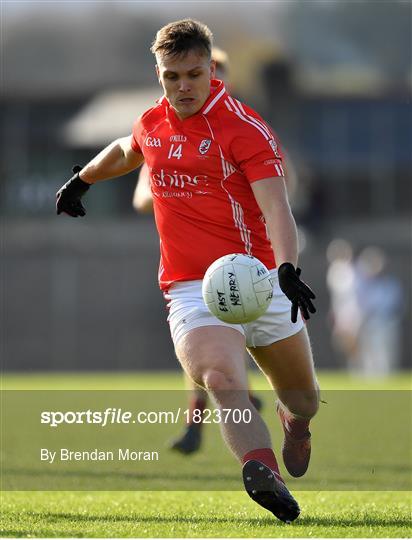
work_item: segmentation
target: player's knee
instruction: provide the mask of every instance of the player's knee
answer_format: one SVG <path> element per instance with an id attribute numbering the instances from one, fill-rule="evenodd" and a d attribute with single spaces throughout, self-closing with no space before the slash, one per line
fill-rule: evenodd
<path id="1" fill-rule="evenodd" d="M 236 379 L 223 371 L 218 369 L 209 369 L 205 371 L 203 376 L 203 380 L 205 388 L 213 393 L 218 392 L 222 390 L 233 390 L 237 389 Z"/>
<path id="2" fill-rule="evenodd" d="M 304 396 L 301 411 L 300 416 L 303 416 L 307 418 L 311 418 L 315 416 L 319 408 L 319 398 L 318 393 L 313 393 Z"/>
<path id="3" fill-rule="evenodd" d="M 315 416 L 318 410 L 319 406 L 319 390 L 312 390 L 310 391 L 297 391 L 288 393 L 286 399 L 282 399 L 283 403 L 286 405 L 290 412 L 298 416 L 305 418 L 311 418 Z"/>

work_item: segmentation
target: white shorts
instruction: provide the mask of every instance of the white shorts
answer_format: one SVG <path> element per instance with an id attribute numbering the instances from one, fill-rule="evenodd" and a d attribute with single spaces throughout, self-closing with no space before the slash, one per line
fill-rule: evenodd
<path id="1" fill-rule="evenodd" d="M 291 322 L 291 303 L 281 290 L 278 281 L 277 270 L 272 270 L 271 274 L 274 282 L 273 299 L 267 311 L 259 318 L 252 322 L 244 324 L 231 324 L 221 321 L 211 314 L 204 303 L 202 295 L 202 280 L 197 280 L 174 283 L 165 295 L 169 310 L 168 320 L 174 346 L 188 332 L 193 329 L 205 326 L 222 326 L 235 329 L 245 336 L 247 347 L 265 346 L 294 335 L 303 328 L 304 323 L 299 312 L 296 324 Z"/>

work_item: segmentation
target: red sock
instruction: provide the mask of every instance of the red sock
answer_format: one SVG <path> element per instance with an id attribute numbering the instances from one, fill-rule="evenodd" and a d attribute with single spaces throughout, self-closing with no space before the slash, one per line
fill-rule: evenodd
<path id="1" fill-rule="evenodd" d="M 205 407 L 206 409 L 207 400 L 196 396 L 190 398 L 189 405 L 189 425 L 196 423 L 199 427 L 202 425 L 202 422 L 198 422 L 197 419 L 197 415 L 201 414 L 202 418 L 203 418 L 203 414 Z M 196 411 L 196 422 L 193 422 L 193 418 L 195 409 Z"/>
<path id="2" fill-rule="evenodd" d="M 243 456 L 242 460 L 243 464 L 250 460 L 254 460 L 258 461 L 262 463 L 268 467 L 280 477 L 280 473 L 275 455 L 271 448 L 260 448 L 262 449 L 257 449 L 250 451 Z"/>

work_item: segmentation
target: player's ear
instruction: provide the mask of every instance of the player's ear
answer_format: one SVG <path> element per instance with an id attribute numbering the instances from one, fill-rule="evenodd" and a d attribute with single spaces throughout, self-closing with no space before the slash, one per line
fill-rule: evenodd
<path id="1" fill-rule="evenodd" d="M 210 79 L 215 79 L 216 77 L 216 61 L 212 59 L 210 63 Z"/>
<path id="2" fill-rule="evenodd" d="M 156 73 L 158 80 L 158 81 L 161 86 L 160 73 L 159 67 L 156 63 L 155 70 L 156 68 Z"/>

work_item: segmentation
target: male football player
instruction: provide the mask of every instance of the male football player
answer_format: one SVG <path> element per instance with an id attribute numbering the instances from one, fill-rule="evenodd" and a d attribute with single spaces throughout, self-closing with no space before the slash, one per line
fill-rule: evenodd
<path id="1" fill-rule="evenodd" d="M 188 422 L 184 429 L 183 433 L 171 442 L 170 448 L 186 455 L 191 454 L 199 450 L 202 442 L 203 432 L 203 414 L 207 404 L 207 392 L 196 384 L 186 376 L 186 386 L 190 389 L 189 402 L 189 409 Z M 153 198 L 150 186 L 150 172 L 145 162 L 141 167 L 133 198 L 133 206 L 138 212 L 145 213 L 153 213 Z M 226 86 L 228 85 L 229 69 L 228 54 L 220 48 L 214 46 L 211 55 L 212 59 L 215 63 L 215 78 L 223 81 Z M 262 404 L 261 400 L 254 394 L 249 391 L 249 397 L 255 407 L 260 411 Z M 196 418 L 194 418 L 194 411 L 196 411 Z"/>
<path id="2" fill-rule="evenodd" d="M 309 421 L 318 410 L 319 394 L 308 336 L 302 317 L 307 319 L 315 312 L 313 291 L 300 279 L 296 227 L 287 198 L 281 154 L 273 133 L 257 113 L 228 94 L 222 82 L 215 79 L 215 64 L 211 59 L 212 34 L 204 24 L 188 19 L 168 24 L 159 30 L 151 49 L 157 59 L 156 71 L 164 92 L 160 101 L 135 122 L 132 134 L 114 141 L 74 175 L 57 193 L 57 213 L 66 213 L 74 217 L 86 215 L 81 199 L 91 185 L 101 180 L 116 177 L 134 170 L 145 160 L 150 170 L 155 219 L 161 242 L 159 282 L 169 306 L 169 323 L 177 357 L 185 371 L 194 382 L 206 389 L 220 409 L 251 411 L 251 423 L 236 423 L 231 415 L 220 426 L 226 443 L 243 466 L 243 479 L 246 491 L 252 499 L 283 521 L 290 522 L 297 518 L 301 510 L 281 477 L 267 426 L 249 400 L 243 355 L 246 346 L 278 395 L 277 410 L 284 429 L 283 460 L 290 475 L 301 476 L 307 471 L 310 455 Z M 273 271 L 274 296 L 267 312 L 256 321 L 242 325 L 231 325 L 218 320 L 209 313 L 202 299 L 201 282 L 206 269 L 215 259 L 234 251 L 254 255 Z"/>

